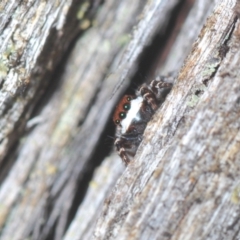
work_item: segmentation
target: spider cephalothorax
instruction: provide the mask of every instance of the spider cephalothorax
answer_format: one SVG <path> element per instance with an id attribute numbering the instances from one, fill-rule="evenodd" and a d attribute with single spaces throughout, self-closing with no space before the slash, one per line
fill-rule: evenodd
<path id="1" fill-rule="evenodd" d="M 148 85 L 144 84 L 136 91 L 136 95 L 125 95 L 121 100 L 117 106 L 113 117 L 113 121 L 117 126 L 115 142 L 114 143 L 120 156 L 125 164 L 128 164 L 135 154 L 139 145 L 142 140 L 142 136 L 147 124 L 155 112 L 163 101 L 166 95 L 170 90 L 172 86 L 172 83 L 166 82 L 162 80 L 154 80 Z"/>

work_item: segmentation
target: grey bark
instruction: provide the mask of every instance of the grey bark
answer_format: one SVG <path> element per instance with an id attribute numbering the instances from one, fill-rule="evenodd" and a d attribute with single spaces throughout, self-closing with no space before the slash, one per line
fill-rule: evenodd
<path id="1" fill-rule="evenodd" d="M 98 139 L 108 116 L 101 112 L 105 120 L 99 122 L 98 128 L 91 140 L 88 139 L 88 150 L 83 145 L 79 155 L 75 154 L 74 146 L 70 147 L 71 141 L 78 145 L 79 141 L 86 139 L 85 135 L 80 133 L 80 139 L 77 139 L 78 132 L 88 127 L 89 120 L 79 130 L 78 123 L 84 122 L 90 107 L 101 88 L 101 105 L 109 99 L 110 94 L 106 95 L 106 91 L 111 91 L 103 85 L 115 85 L 114 81 L 103 81 L 111 66 L 113 59 L 121 56 L 121 48 L 128 40 L 128 33 L 135 21 L 131 18 L 142 9 L 142 3 L 131 4 L 127 7 L 128 1 L 117 3 L 109 0 L 96 19 L 91 19 L 92 12 L 100 7 L 99 2 L 64 1 L 60 2 L 38 2 L 32 3 L 8 1 L 3 4 L 2 18 L 9 19 L 2 27 L 2 36 L 6 31 L 9 35 L 2 37 L 2 42 L 6 41 L 6 50 L 14 30 L 23 33 L 22 28 L 29 32 L 29 41 L 17 42 L 19 45 L 25 43 L 22 47 L 25 53 L 18 62 L 27 61 L 27 71 L 23 71 L 20 67 L 6 62 L 2 70 L 2 100 L 1 104 L 3 117 L 1 130 L 2 136 L 1 146 L 2 152 L 1 156 L 3 160 L 1 176 L 2 182 L 0 193 L 1 211 L 1 239 L 25 239 L 31 236 L 32 239 L 44 239 L 50 236 L 54 232 L 54 239 L 60 239 L 66 228 L 73 194 L 78 195 L 73 189 L 87 170 L 82 168 L 88 160 L 81 155 L 88 155 L 95 150 L 93 146 Z M 74 35 L 82 31 L 91 24 L 96 26 L 89 29 L 88 34 L 81 37 L 68 61 L 68 66 L 62 69 L 57 65 L 66 50 L 66 46 L 70 43 Z M 57 84 L 49 86 L 49 93 L 42 96 L 39 106 L 28 122 L 26 128 L 22 127 L 28 119 L 32 109 L 46 87 L 47 83 L 50 79 Z M 32 80 L 22 82 L 11 74 L 17 67 Z M 11 155 L 10 146 L 18 137 L 23 139 Z M 47 78 L 46 77 L 56 65 L 60 73 Z M 97 106 L 91 107 L 91 113 L 97 117 Z M 11 24 L 18 25 L 12 31 Z M 6 61 L 13 56 L 10 52 Z M 16 135 L 19 128 L 22 135 Z M 2 57 L 6 51 L 1 43 L 3 49 Z M 7 91 L 6 88 L 11 88 L 11 92 Z M 20 21 L 23 15 L 25 21 Z M 37 59 L 32 63 L 31 58 Z M 13 81 L 22 83 L 17 85 Z M 32 35 L 37 35 L 37 40 Z M 16 52 L 21 56 L 17 48 Z M 12 100 L 10 105 L 9 96 Z M 33 25 L 28 26 L 26 22 Z M 113 24 L 113 28 L 108 27 Z M 78 173 L 82 169 L 83 173 Z M 72 141 L 73 136 L 76 140 Z"/>
<path id="2" fill-rule="evenodd" d="M 192 50 L 179 74 L 174 87 L 164 103 L 148 126 L 144 134 L 144 139 L 135 158 L 118 181 L 105 203 L 96 227 L 94 239 L 227 239 L 239 239 L 239 165 L 240 157 L 239 150 L 240 128 L 239 101 L 240 97 L 239 64 L 239 21 L 236 14 L 235 1 L 221 1 L 215 8 L 214 13 L 210 16 L 202 30 Z"/>
<path id="3" fill-rule="evenodd" d="M 237 35 L 238 23 L 233 12 L 235 1 L 197 1 L 192 5 L 187 1 L 115 1 L 22 1 L 18 2 L 13 0 L 0 3 L 1 58 L 0 67 L 1 82 L 0 155 L 1 166 L 0 211 L 0 239 L 115 239 L 170 239 L 198 239 L 204 239 L 219 227 L 216 236 L 230 234 L 220 222 L 208 221 L 206 226 L 202 222 L 214 214 L 221 214 L 222 203 L 231 195 L 235 205 L 223 209 L 224 218 L 233 217 L 238 205 L 238 190 L 236 161 L 232 162 L 231 173 L 225 171 L 224 166 L 230 163 L 227 157 L 233 152 L 237 153 L 238 115 L 233 103 L 238 98 L 237 63 Z M 109 128 L 109 118 L 117 101 L 129 84 L 138 67 L 142 53 L 147 52 L 157 34 L 165 34 L 172 14 L 179 14 L 178 22 L 185 22 L 179 33 L 170 35 L 164 51 L 160 51 L 152 66 L 147 66 L 150 72 L 148 78 L 155 77 L 161 73 L 179 70 L 195 39 L 215 6 L 215 11 L 208 21 L 179 75 L 173 90 L 146 130 L 144 139 L 134 161 L 125 169 L 115 152 L 105 159 L 91 178 L 92 172 L 103 159 L 100 147 L 107 154 L 107 146 L 101 143 L 104 132 Z M 73 48 L 67 48 L 78 33 L 79 37 Z M 191 9 L 190 13 L 176 11 L 185 8 L 189 3 Z M 186 230 L 193 219 L 194 227 L 190 233 Z M 209 213 L 202 214 L 204 206 L 209 208 Z M 232 69 L 235 74 L 226 74 L 226 69 Z M 204 183 L 204 177 L 214 185 Z M 223 156 L 225 145 L 229 150 Z M 225 128 L 231 129 L 225 134 Z"/>

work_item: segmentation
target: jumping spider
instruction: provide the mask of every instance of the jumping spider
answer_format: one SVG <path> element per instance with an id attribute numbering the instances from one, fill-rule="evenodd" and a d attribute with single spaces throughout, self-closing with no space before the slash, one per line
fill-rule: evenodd
<path id="1" fill-rule="evenodd" d="M 155 112 L 165 99 L 166 95 L 171 89 L 173 84 L 169 82 L 166 82 L 164 76 L 159 80 L 152 80 L 150 85 L 144 84 L 139 87 L 136 91 L 135 95 L 125 95 L 121 100 L 117 106 L 113 117 L 113 121 L 117 126 L 116 135 L 114 145 L 115 145 L 119 155 L 122 159 L 126 166 L 134 156 L 140 143 L 142 140 L 142 136 L 147 124 Z"/>

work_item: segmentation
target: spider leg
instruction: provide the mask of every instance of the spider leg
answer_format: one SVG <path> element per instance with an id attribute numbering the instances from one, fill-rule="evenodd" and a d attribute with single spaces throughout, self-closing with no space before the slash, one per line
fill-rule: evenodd
<path id="1" fill-rule="evenodd" d="M 159 89 L 169 89 L 169 90 L 171 89 L 173 85 L 172 83 L 163 81 L 164 77 L 163 79 L 157 80 L 152 80 L 150 84 L 150 87 L 152 91 L 156 94 L 160 93 L 159 92 Z"/>
<path id="2" fill-rule="evenodd" d="M 148 86 L 144 84 L 145 85 L 142 85 L 139 89 L 137 93 L 137 95 L 141 95 L 145 101 L 149 104 L 154 111 L 158 108 L 158 102 L 155 94 Z"/>
<path id="3" fill-rule="evenodd" d="M 141 137 L 138 135 L 137 135 L 133 137 L 125 136 L 124 135 L 120 137 L 117 137 L 114 143 L 114 145 L 115 145 L 119 155 L 122 159 L 126 166 L 127 165 L 135 155 L 138 147 L 141 141 L 142 141 L 142 137 Z"/>
<path id="4" fill-rule="evenodd" d="M 116 147 L 118 154 L 121 158 L 125 164 L 126 165 L 128 165 L 130 161 L 129 155 L 128 154 L 126 150 L 126 149 L 130 147 L 128 142 L 126 142 L 126 140 L 122 138 L 116 138 L 116 139 L 114 143 L 114 144 Z"/>
<path id="5" fill-rule="evenodd" d="M 152 80 L 149 86 L 145 84 L 142 85 L 137 92 L 137 95 L 139 95 L 143 97 L 145 101 L 149 104 L 154 111 L 159 107 L 159 103 L 162 102 L 166 95 L 171 89 L 173 85 L 171 82 L 166 82 L 165 80 L 169 78 L 167 77 L 161 77 L 161 79 L 159 80 Z"/>
<path id="6" fill-rule="evenodd" d="M 156 101 L 158 106 L 165 100 L 166 96 L 170 91 L 173 85 L 173 81 L 171 82 L 169 82 L 170 78 L 166 77 L 161 77 L 161 79 L 159 80 L 152 80 L 148 88 L 154 93 Z M 168 82 L 166 81 L 167 79 L 168 81 Z"/>

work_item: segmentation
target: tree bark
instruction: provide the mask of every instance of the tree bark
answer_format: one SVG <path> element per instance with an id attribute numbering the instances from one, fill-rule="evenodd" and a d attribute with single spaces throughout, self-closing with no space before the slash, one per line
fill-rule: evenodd
<path id="1" fill-rule="evenodd" d="M 111 1 L 20 1 L 13 0 L 0 3 L 1 58 L 0 63 L 0 115 L 0 177 L 1 181 L 0 196 L 0 239 L 116 239 L 238 239 L 238 201 L 239 119 L 238 40 L 238 10 L 235 6 L 236 0 L 212 1 L 205 0 L 187 1 L 174 0 L 168 1 Z M 135 158 L 124 171 L 123 164 L 112 150 L 112 140 L 106 140 L 107 135 L 114 135 L 114 127 L 109 119 L 116 103 L 131 82 L 136 80 L 142 72 L 150 79 L 164 73 L 179 71 L 203 25 L 200 35 L 179 74 L 173 89 L 146 129 L 143 140 Z"/>
<path id="2" fill-rule="evenodd" d="M 213 13 L 208 19 L 183 67 L 180 72 L 173 89 L 162 106 L 149 124 L 144 134 L 144 139 L 133 162 L 128 167 L 119 180 L 110 195 L 106 200 L 95 230 L 95 239 L 158 239 L 239 239 L 239 200 L 240 122 L 240 109 L 239 48 L 239 1 L 235 7 L 236 1 L 222 1 L 217 4 Z"/>

